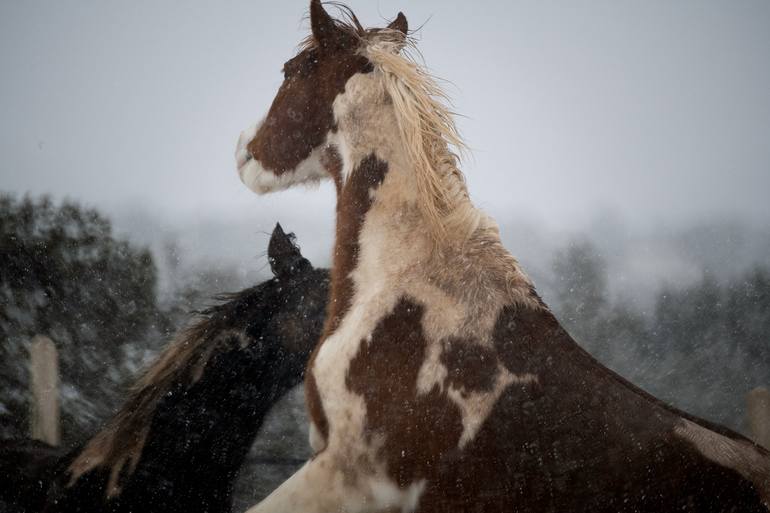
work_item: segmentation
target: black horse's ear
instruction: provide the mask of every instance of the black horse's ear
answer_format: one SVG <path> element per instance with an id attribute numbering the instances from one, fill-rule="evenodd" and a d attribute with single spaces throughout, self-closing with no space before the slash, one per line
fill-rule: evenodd
<path id="1" fill-rule="evenodd" d="M 268 258 L 273 274 L 278 277 L 286 275 L 303 268 L 307 262 L 301 254 L 300 250 L 294 242 L 295 238 L 292 233 L 286 234 L 279 223 L 277 223 L 271 236 L 268 247 Z"/>
<path id="2" fill-rule="evenodd" d="M 402 12 L 399 12 L 396 18 L 388 25 L 387 29 L 397 30 L 401 32 L 406 36 L 408 32 L 408 22 L 405 16 Z"/>
<path id="3" fill-rule="evenodd" d="M 334 19 L 327 13 L 322 4 L 321 0 L 311 0 L 310 7 L 311 30 L 314 38 L 320 49 L 332 49 L 341 46 L 341 41 L 347 37 L 342 30 L 338 27 Z"/>

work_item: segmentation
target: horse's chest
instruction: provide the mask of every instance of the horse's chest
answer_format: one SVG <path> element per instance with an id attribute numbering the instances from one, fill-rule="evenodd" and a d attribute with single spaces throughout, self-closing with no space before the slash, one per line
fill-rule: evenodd
<path id="1" fill-rule="evenodd" d="M 351 364 L 364 340 L 358 337 L 344 336 L 338 334 L 326 339 L 314 363 L 312 371 L 316 381 L 323 408 L 324 413 L 329 425 L 329 432 L 327 436 L 339 438 L 360 437 L 364 418 L 366 414 L 366 406 L 363 400 L 350 389 L 347 377 L 350 371 Z"/>
<path id="2" fill-rule="evenodd" d="M 366 402 L 350 387 L 349 378 L 352 363 L 363 347 L 372 343 L 372 333 L 376 324 L 372 319 L 375 315 L 370 308 L 365 308 L 360 305 L 354 305 L 340 323 L 336 331 L 323 341 L 311 370 L 324 415 L 328 425 L 327 440 L 323 440 L 322 446 L 329 448 L 335 445 L 335 440 L 361 439 L 366 413 Z"/>
<path id="3" fill-rule="evenodd" d="M 419 392 L 417 386 L 419 373 L 428 353 L 428 346 L 422 327 L 423 307 L 402 297 L 382 315 L 376 316 L 368 312 L 351 311 L 350 318 L 341 323 L 339 330 L 324 341 L 312 370 L 329 424 L 329 445 L 333 446 L 336 438 L 348 441 L 353 437 L 369 445 L 377 445 L 385 438 L 399 438 L 391 427 L 396 419 L 401 418 L 417 408 Z"/>
<path id="4" fill-rule="evenodd" d="M 460 393 L 441 356 L 442 343 L 430 341 L 423 328 L 424 306 L 403 296 L 388 313 L 373 323 L 367 323 L 365 316 L 342 324 L 340 330 L 325 341 L 316 360 L 313 371 L 329 426 L 328 450 L 363 451 L 371 461 L 382 464 L 401 487 L 427 475 L 436 468 L 442 455 L 462 447 L 472 438 L 504 388 L 515 380 L 509 373 L 497 374 L 497 357 L 489 354 L 491 369 L 475 369 L 469 366 L 468 371 L 493 371 L 489 386 L 471 393 Z M 456 369 L 463 369 L 463 362 L 456 362 Z"/>

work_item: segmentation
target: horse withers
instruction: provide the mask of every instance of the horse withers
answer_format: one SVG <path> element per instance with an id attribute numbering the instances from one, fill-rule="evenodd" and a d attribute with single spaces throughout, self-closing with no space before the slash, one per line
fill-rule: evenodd
<path id="1" fill-rule="evenodd" d="M 471 204 L 456 155 L 464 149 L 442 91 L 418 61 L 403 13 L 384 29 L 364 29 L 349 9 L 343 21 L 332 18 L 318 0 L 310 1 L 311 35 L 283 68 L 285 78 L 263 122 L 241 134 L 235 154 L 242 182 L 259 194 L 324 179 L 332 179 L 337 191 L 337 215 L 330 303 L 323 338 L 311 357 L 305 380 L 314 457 L 250 513 L 393 512 L 705 512 L 766 512 L 770 495 L 770 454 L 742 436 L 665 405 L 601 365 L 575 343 L 539 297 L 520 265 L 501 244 L 497 223 Z"/>
<path id="2" fill-rule="evenodd" d="M 165 349 L 134 386 L 125 404 L 102 431 L 60 463 L 60 469 L 44 509 L 47 513 L 102 512 L 225 513 L 231 511 L 233 486 L 250 447 L 269 410 L 285 393 L 301 382 L 308 357 L 320 336 L 328 292 L 328 271 L 315 269 L 278 225 L 269 240 L 268 255 L 274 278 L 237 293 L 223 296 L 224 302 L 206 310 Z"/>

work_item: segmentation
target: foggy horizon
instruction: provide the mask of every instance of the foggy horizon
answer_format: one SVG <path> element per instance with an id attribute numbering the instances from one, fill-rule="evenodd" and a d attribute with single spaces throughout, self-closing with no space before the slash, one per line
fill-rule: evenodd
<path id="1" fill-rule="evenodd" d="M 393 1 L 349 3 L 365 25 L 381 25 L 401 10 L 407 15 L 429 69 L 445 80 L 473 155 L 463 166 L 476 204 L 490 211 L 528 212 L 556 224 L 599 208 L 615 209 L 628 218 L 695 219 L 714 213 L 768 220 L 770 207 L 763 194 L 770 189 L 770 73 L 770 5 L 759 1 L 728 5 L 718 2 L 619 4 L 599 1 L 588 7 L 493 2 L 480 9 L 467 2 L 408 5 Z M 226 9 L 197 2 L 174 5 L 24 2 L 0 6 L 0 68 L 5 78 L 0 86 L 0 108 L 5 113 L 0 136 L 3 155 L 3 189 L 65 195 L 105 208 L 139 203 L 165 214 L 203 209 L 222 217 L 261 214 L 267 206 L 329 203 L 330 189 L 318 194 L 298 192 L 257 199 L 237 181 L 232 154 L 239 132 L 263 117 L 281 81 L 280 69 L 307 32 L 305 0 L 278 4 L 241 1 Z"/>
<path id="2" fill-rule="evenodd" d="M 428 71 L 440 79 L 470 153 L 461 163 L 472 203 L 497 221 L 501 242 L 518 263 L 502 256 L 496 235 L 488 231 L 449 248 L 453 236 L 432 247 L 423 218 L 402 214 L 400 170 L 377 204 L 362 202 L 359 186 L 340 208 L 365 220 L 344 231 L 332 273 L 337 191 L 331 182 L 258 196 L 239 181 L 234 154 L 239 133 L 264 118 L 284 78 L 280 70 L 309 32 L 308 1 L 266 2 L 27 0 L 0 2 L 0 383 L 0 482 L 0 512 L 26 501 L 25 511 L 247 511 L 275 490 L 273 509 L 403 510 L 758 511 L 770 496 L 768 455 L 743 437 L 770 448 L 770 104 L 770 0 L 657 0 L 577 2 L 346 0 L 364 27 L 383 27 L 403 11 Z M 276 133 L 254 140 L 259 147 L 289 133 L 307 136 L 318 127 L 296 114 L 296 106 L 313 101 L 303 72 L 297 96 L 277 108 Z M 314 26 L 320 44 L 333 32 L 314 4 Z M 295 243 L 277 233 L 268 259 L 268 246 L 275 223 L 296 235 Z M 389 169 L 376 164 L 367 179 Z M 38 436 L 43 423 L 54 436 Z M 343 137 L 356 130 L 342 122 Z"/>
<path id="3" fill-rule="evenodd" d="M 590 238 L 618 270 L 664 282 L 691 282 L 704 272 L 675 243 L 679 233 L 711 226 L 749 233 L 732 248 L 707 248 L 724 256 L 726 269 L 745 267 L 750 260 L 767 264 L 770 245 L 770 140 L 770 4 L 757 1 L 729 5 L 714 1 L 625 3 L 597 2 L 583 8 L 565 4 L 486 3 L 484 10 L 469 2 L 408 4 L 385 0 L 348 2 L 365 26 L 383 25 L 400 10 L 406 14 L 428 68 L 442 79 L 460 117 L 457 122 L 472 151 L 463 164 L 472 200 L 501 224 L 504 243 L 532 274 L 547 274 L 552 252 L 575 238 Z M 308 31 L 306 1 L 282 3 L 239 2 L 224 8 L 199 2 L 175 4 L 6 3 L 0 6 L 0 64 L 5 80 L 0 84 L 2 191 L 67 198 L 100 209 L 112 219 L 116 232 L 155 249 L 174 240 L 189 263 L 234 266 L 245 276 L 264 276 L 267 235 L 277 221 L 297 235 L 304 250 L 317 265 L 328 265 L 333 236 L 334 192 L 330 183 L 257 197 L 237 179 L 233 154 L 239 132 L 265 115 L 281 80 L 280 68 Z M 714 246 L 734 244 L 720 239 Z"/>

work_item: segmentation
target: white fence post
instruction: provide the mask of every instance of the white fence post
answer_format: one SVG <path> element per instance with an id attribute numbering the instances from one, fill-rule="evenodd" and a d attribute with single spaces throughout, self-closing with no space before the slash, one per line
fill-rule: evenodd
<path id="1" fill-rule="evenodd" d="M 47 337 L 39 335 L 33 339 L 30 351 L 30 379 L 32 396 L 31 415 L 31 437 L 45 442 L 56 447 L 60 443 L 59 400 L 59 388 L 58 355 L 54 343 Z"/>
<path id="2" fill-rule="evenodd" d="M 759 444 L 766 448 L 770 448 L 770 390 L 763 387 L 759 387 L 754 389 L 747 394 L 748 423 L 752 439 Z"/>

